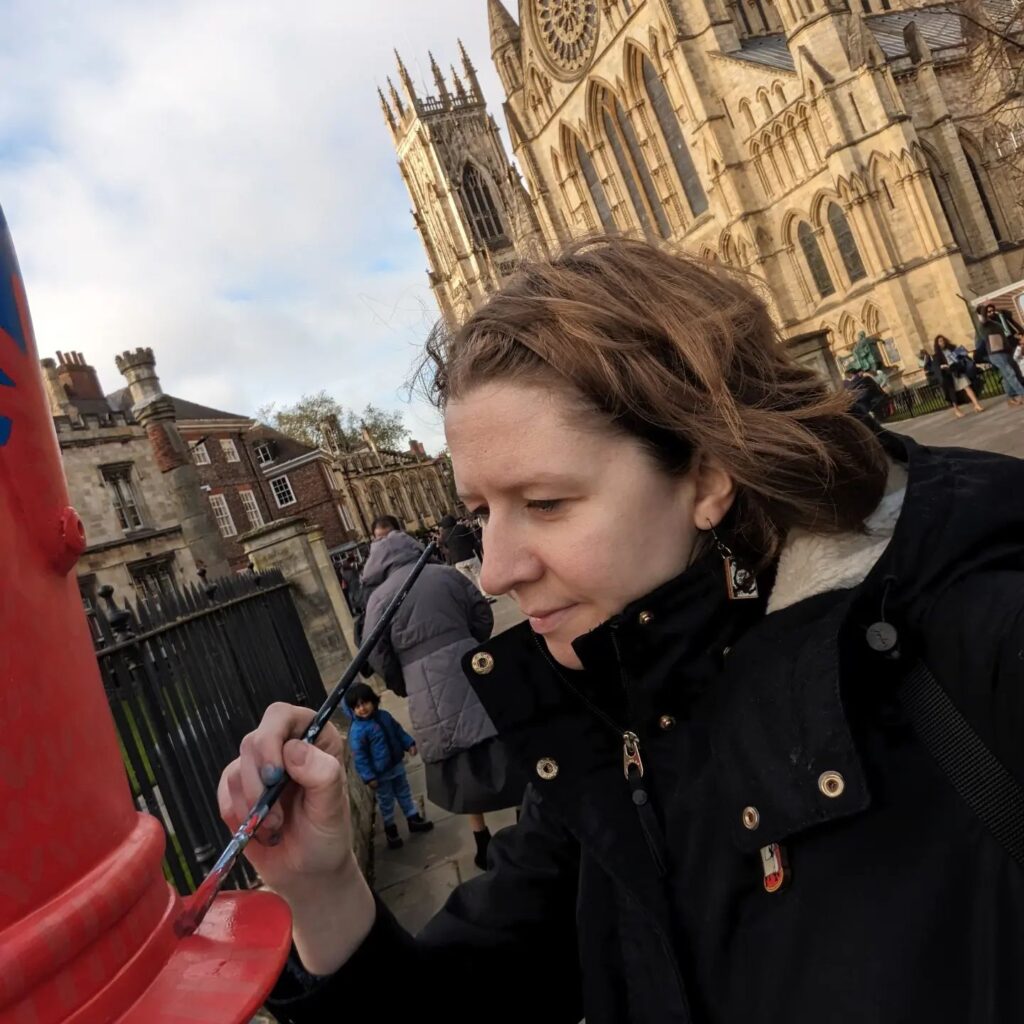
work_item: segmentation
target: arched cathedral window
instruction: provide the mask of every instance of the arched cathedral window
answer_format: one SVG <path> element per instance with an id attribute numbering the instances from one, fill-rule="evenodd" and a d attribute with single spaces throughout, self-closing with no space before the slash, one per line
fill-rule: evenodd
<path id="1" fill-rule="evenodd" d="M 671 231 L 670 226 L 633 125 L 617 97 L 614 101 L 614 120 L 620 131 L 638 174 L 643 191 L 656 222 L 658 231 L 662 236 L 667 238 Z"/>
<path id="2" fill-rule="evenodd" d="M 835 293 L 835 288 L 830 275 L 813 229 L 807 222 L 803 220 L 798 227 L 797 236 L 809 269 L 820 297 L 824 298 Z"/>
<path id="3" fill-rule="evenodd" d="M 946 176 L 941 167 L 930 151 L 925 150 L 925 155 L 929 171 L 929 176 L 952 232 L 954 239 L 964 253 L 971 254 L 972 248 L 969 243 L 953 196 L 950 189 Z"/>
<path id="4" fill-rule="evenodd" d="M 506 245 L 507 241 L 501 220 L 487 184 L 476 167 L 468 162 L 464 168 L 462 178 L 462 192 L 475 236 L 480 243 L 492 247 Z"/>
<path id="5" fill-rule="evenodd" d="M 626 155 L 619 133 L 606 105 L 602 110 L 602 122 L 604 130 L 639 223 L 645 233 L 649 233 L 651 229 L 650 219 L 640 193 L 637 181 Z"/>
<path id="6" fill-rule="evenodd" d="M 978 192 L 985 213 L 996 240 L 1000 241 L 1004 238 L 986 189 L 986 184 L 972 155 L 964 145 L 963 149 L 969 170 Z"/>
<path id="7" fill-rule="evenodd" d="M 845 214 L 838 204 L 834 202 L 829 205 L 827 218 L 833 233 L 839 253 L 851 283 L 858 281 L 866 276 L 866 271 L 855 239 Z"/>
<path id="8" fill-rule="evenodd" d="M 579 138 L 574 136 L 575 157 L 602 226 L 606 232 L 613 232 L 617 230 L 612 213 L 605 194 L 603 186 L 592 159 Z"/>
<path id="9" fill-rule="evenodd" d="M 680 127 L 677 115 L 666 89 L 653 65 L 645 56 L 642 60 L 642 73 L 648 96 L 691 210 L 695 217 L 708 209 L 708 201 Z"/>

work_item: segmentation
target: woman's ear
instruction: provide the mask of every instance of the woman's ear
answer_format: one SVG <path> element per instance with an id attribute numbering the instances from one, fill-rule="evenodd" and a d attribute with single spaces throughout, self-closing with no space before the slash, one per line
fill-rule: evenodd
<path id="1" fill-rule="evenodd" d="M 702 531 L 718 525 L 730 509 L 735 499 L 736 491 L 735 482 L 720 462 L 713 458 L 701 455 L 693 472 L 693 482 L 695 487 L 693 513 L 695 526 Z"/>

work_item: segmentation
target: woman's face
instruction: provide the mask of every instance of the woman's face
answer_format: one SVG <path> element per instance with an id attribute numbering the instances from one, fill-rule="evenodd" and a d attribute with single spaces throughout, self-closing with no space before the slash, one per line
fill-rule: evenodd
<path id="1" fill-rule="evenodd" d="M 510 593 L 558 662 L 571 669 L 580 667 L 571 643 L 659 585 L 679 574 L 688 565 L 698 531 L 717 524 L 733 502 L 734 486 L 730 477 L 714 464 L 702 459 L 683 477 L 663 472 L 635 439 L 604 427 L 567 395 L 541 386 L 500 383 L 481 385 L 447 406 L 445 424 L 458 490 L 467 507 L 484 518 L 481 585 L 488 594 Z"/>

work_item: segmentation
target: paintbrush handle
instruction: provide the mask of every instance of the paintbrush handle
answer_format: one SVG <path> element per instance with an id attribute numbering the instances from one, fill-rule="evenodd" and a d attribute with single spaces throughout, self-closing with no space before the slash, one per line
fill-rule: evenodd
<path id="1" fill-rule="evenodd" d="M 205 878 L 193 895 L 186 909 L 175 922 L 175 932 L 180 937 L 190 935 L 198 928 L 239 856 L 244 850 L 290 780 L 286 774 L 278 782 L 266 787 Z M 313 744 L 339 705 L 346 692 L 391 624 L 393 618 L 436 549 L 436 544 L 430 541 L 399 590 L 394 596 L 371 631 L 364 639 L 351 662 L 302 735 L 302 741 Z"/>

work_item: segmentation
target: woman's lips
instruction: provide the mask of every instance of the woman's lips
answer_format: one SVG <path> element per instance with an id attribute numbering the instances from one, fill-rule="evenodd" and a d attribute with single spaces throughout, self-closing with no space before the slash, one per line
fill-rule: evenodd
<path id="1" fill-rule="evenodd" d="M 540 614 L 528 616 L 529 622 L 534 632 L 541 635 L 553 632 L 565 619 L 576 605 L 570 605 L 562 608 L 544 612 Z"/>

